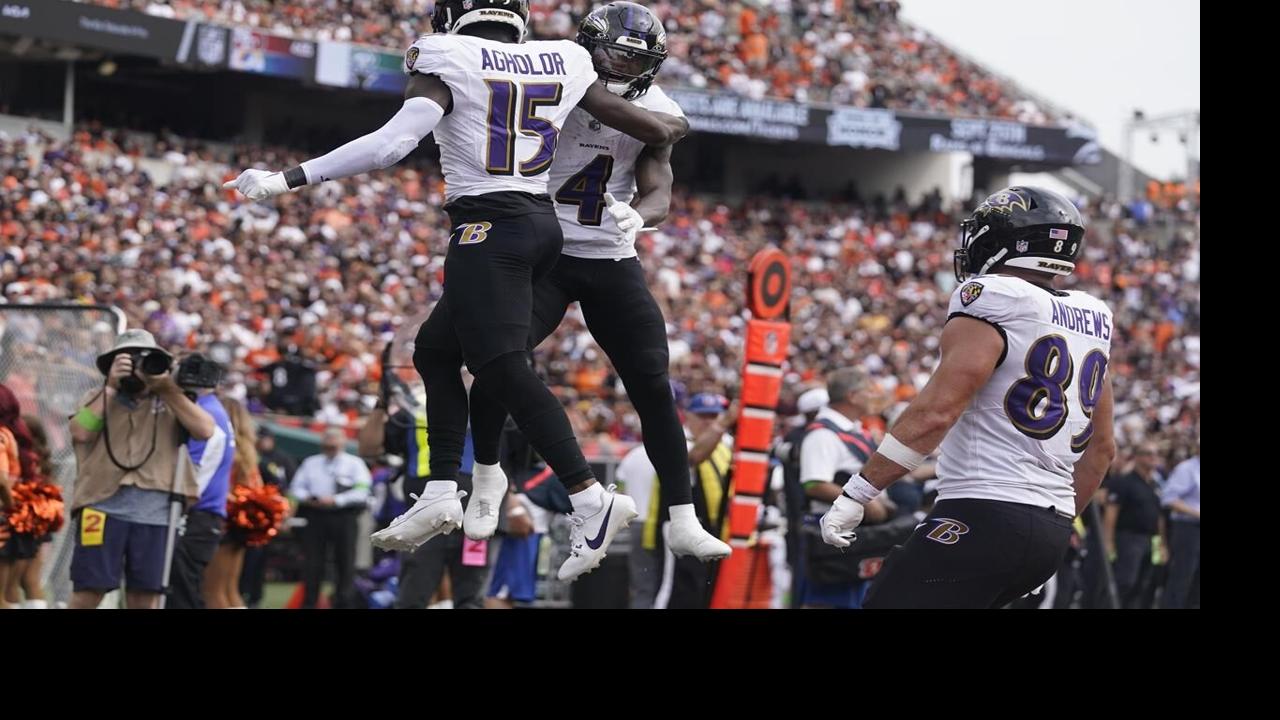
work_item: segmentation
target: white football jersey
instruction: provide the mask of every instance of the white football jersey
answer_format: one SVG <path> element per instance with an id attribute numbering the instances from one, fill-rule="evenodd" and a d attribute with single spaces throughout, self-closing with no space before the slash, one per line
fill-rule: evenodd
<path id="1" fill-rule="evenodd" d="M 939 499 L 968 498 L 988 499 L 1050 507 L 1074 517 L 1073 469 L 1092 433 L 1091 413 L 1101 395 L 1113 330 L 1112 313 L 1105 303 L 1085 293 L 1046 290 L 1021 279 L 1003 275 L 982 275 L 962 283 L 952 295 L 948 316 L 966 315 L 994 324 L 1006 340 L 1006 353 L 995 372 L 944 439 L 938 464 Z"/>
<path id="2" fill-rule="evenodd" d="M 549 186 L 565 238 L 563 254 L 586 259 L 622 259 L 636 256 L 634 247 L 621 247 L 617 241 L 619 233 L 615 219 L 605 211 L 604 193 L 609 192 L 620 202 L 629 203 L 636 191 L 635 166 L 637 159 L 646 146 L 643 142 L 603 124 L 584 110 L 574 109 L 562 132 L 559 146 L 551 169 Z M 656 86 L 651 86 L 645 94 L 631 102 L 647 110 L 685 117 L 679 105 Z"/>
<path id="3" fill-rule="evenodd" d="M 559 141 L 560 129 L 597 76 L 588 52 L 573 41 L 564 40 L 505 43 L 467 35 L 433 34 L 420 37 L 405 53 L 405 72 L 439 76 L 452 91 L 453 108 L 438 124 L 433 134 L 441 152 L 441 163 L 446 184 L 446 203 L 460 197 L 503 191 L 519 191 L 537 194 L 547 194 L 550 167 Z"/>

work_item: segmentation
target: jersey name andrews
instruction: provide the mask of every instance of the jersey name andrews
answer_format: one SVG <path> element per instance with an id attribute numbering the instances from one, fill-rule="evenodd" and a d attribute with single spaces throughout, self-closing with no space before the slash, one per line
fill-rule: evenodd
<path id="1" fill-rule="evenodd" d="M 1109 341 L 1112 331 L 1109 319 L 1105 313 L 1096 310 L 1073 307 L 1055 299 L 1052 303 L 1052 323 L 1070 331 L 1079 333 Z"/>

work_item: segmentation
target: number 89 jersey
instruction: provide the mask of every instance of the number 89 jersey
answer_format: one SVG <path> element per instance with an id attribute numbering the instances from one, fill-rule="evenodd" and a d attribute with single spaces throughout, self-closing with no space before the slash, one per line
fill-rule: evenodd
<path id="1" fill-rule="evenodd" d="M 962 283 L 951 296 L 949 319 L 961 314 L 993 324 L 1005 339 L 1006 351 L 994 373 L 944 439 L 938 464 L 939 499 L 970 498 L 997 500 L 1053 508 L 1074 517 L 1073 468 L 1092 435 L 1091 415 L 1101 395 L 1113 330 L 1112 313 L 1105 303 L 1085 293 L 1050 291 L 1009 275 L 982 275 Z"/>
<path id="2" fill-rule="evenodd" d="M 405 72 L 437 76 L 451 89 L 453 108 L 438 124 L 433 134 L 441 153 L 441 164 L 446 183 L 446 203 L 462 197 L 505 191 L 547 194 L 548 172 L 558 144 L 560 129 L 597 76 L 587 50 L 569 40 L 504 43 L 467 35 L 434 34 L 422 36 L 405 53 Z"/>

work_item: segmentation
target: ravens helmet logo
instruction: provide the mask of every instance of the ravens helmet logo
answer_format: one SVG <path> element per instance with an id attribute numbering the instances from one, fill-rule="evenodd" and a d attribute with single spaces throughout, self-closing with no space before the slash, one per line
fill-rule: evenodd
<path id="1" fill-rule="evenodd" d="M 1014 209 L 1029 211 L 1031 207 L 1031 199 L 1017 188 L 1011 188 L 1001 191 L 987 198 L 976 211 L 984 210 L 998 212 L 1008 215 L 1013 213 Z"/>

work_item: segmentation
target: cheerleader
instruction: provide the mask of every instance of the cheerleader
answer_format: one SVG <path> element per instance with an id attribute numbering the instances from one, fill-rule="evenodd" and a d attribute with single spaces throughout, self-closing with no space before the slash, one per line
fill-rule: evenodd
<path id="1" fill-rule="evenodd" d="M 246 608 L 239 591 L 239 583 L 247 547 L 262 546 L 277 534 L 283 522 L 288 504 L 276 486 L 263 484 L 258 465 L 254 421 L 243 405 L 235 400 L 223 399 L 235 438 L 235 448 L 228 501 L 227 531 L 205 573 L 204 594 L 207 608 Z"/>
<path id="2" fill-rule="evenodd" d="M 0 551 L 0 608 L 10 607 L 9 592 L 10 583 L 26 569 L 27 562 L 35 556 L 38 545 L 38 525 L 33 505 L 38 496 L 37 457 L 33 449 L 35 444 L 21 415 L 17 398 L 7 386 L 0 384 L 0 501 L 3 505 L 10 536 Z"/>
<path id="3" fill-rule="evenodd" d="M 35 482 L 27 483 L 19 494 L 27 501 L 29 509 L 27 515 L 34 531 L 36 546 L 34 557 L 16 562 L 8 580 L 5 599 L 11 604 L 16 604 L 21 600 L 23 609 L 44 609 L 48 607 L 42 580 L 44 558 L 54 533 L 61 529 L 64 521 L 64 505 L 60 489 L 54 482 L 56 476 L 46 431 L 41 421 L 33 415 L 26 415 L 24 420 L 33 441 L 32 451 L 35 456 Z"/>

